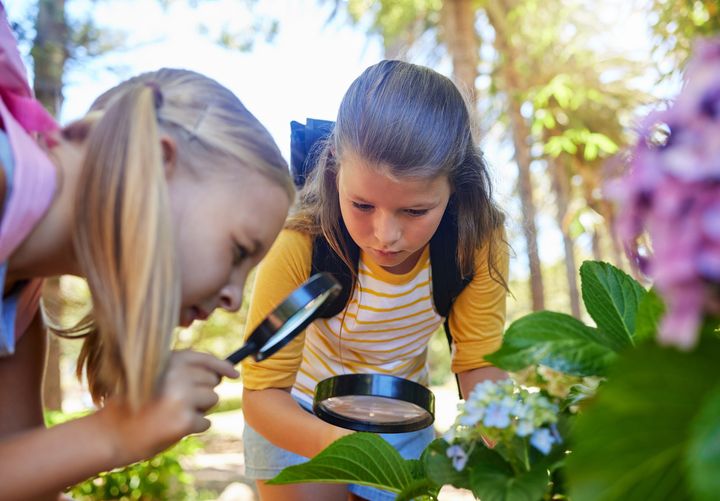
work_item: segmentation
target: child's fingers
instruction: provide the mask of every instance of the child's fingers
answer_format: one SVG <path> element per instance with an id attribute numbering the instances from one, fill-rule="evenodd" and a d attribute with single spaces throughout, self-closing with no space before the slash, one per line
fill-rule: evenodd
<path id="1" fill-rule="evenodd" d="M 208 390 L 197 391 L 193 394 L 192 399 L 195 409 L 199 412 L 204 413 L 218 403 L 220 397 L 213 391 L 208 389 Z"/>
<path id="2" fill-rule="evenodd" d="M 188 350 L 175 352 L 177 356 L 182 358 L 186 363 L 193 365 L 201 366 L 216 373 L 221 376 L 232 378 L 236 378 L 239 377 L 239 372 L 235 369 L 231 363 L 220 359 L 210 354 Z"/>
<path id="3" fill-rule="evenodd" d="M 197 415 L 193 423 L 193 429 L 191 433 L 201 433 L 209 429 L 211 425 L 210 420 L 205 417 L 201 415 Z"/>

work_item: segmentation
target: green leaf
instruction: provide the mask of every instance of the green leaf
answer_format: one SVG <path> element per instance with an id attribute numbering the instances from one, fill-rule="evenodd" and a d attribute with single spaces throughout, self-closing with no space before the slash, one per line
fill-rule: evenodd
<path id="1" fill-rule="evenodd" d="M 404 460 L 408 470 L 412 479 L 421 479 L 426 477 L 425 469 L 424 464 L 421 460 L 415 459 Z"/>
<path id="2" fill-rule="evenodd" d="M 595 261 L 585 261 L 580 268 L 582 295 L 587 311 L 597 324 L 600 336 L 604 344 L 615 351 L 619 351 L 626 347 L 633 345 L 631 334 L 635 332 L 635 321 L 639 303 L 646 294 L 645 289 L 636 281 L 619 269 L 607 263 Z"/>
<path id="3" fill-rule="evenodd" d="M 411 501 L 420 498 L 426 498 L 437 499 L 437 495 L 440 489 L 437 485 L 433 483 L 430 479 L 426 478 L 422 479 L 417 479 L 412 481 L 395 497 L 396 501 Z"/>
<path id="4" fill-rule="evenodd" d="M 635 324 L 636 324 L 633 338 L 636 343 L 649 339 L 654 339 L 657 333 L 660 320 L 665 311 L 665 306 L 660 296 L 656 293 L 655 289 L 651 289 L 642 299 L 639 304 Z"/>
<path id="5" fill-rule="evenodd" d="M 720 353 L 720 339 L 703 338 L 695 351 L 687 353 L 645 342 L 634 350 L 625 351 L 611 369 L 608 380 L 599 390 L 596 398 L 576 420 L 571 433 L 573 452 L 567 457 L 568 477 L 572 501 L 633 501 L 641 499 L 692 499 L 689 490 L 687 464 L 688 445 L 691 438 L 691 423 L 720 381 L 720 373 L 716 368 Z M 702 426 L 693 433 L 704 434 Z"/>
<path id="6" fill-rule="evenodd" d="M 429 479 L 438 485 L 444 485 L 448 484 L 460 488 L 470 489 L 470 485 L 467 471 L 462 471 L 458 472 L 452 465 L 451 459 L 447 457 L 446 452 L 450 445 L 444 439 L 436 439 L 426 448 L 421 459 L 423 462 Z"/>
<path id="7" fill-rule="evenodd" d="M 396 449 L 378 435 L 367 433 L 356 433 L 344 437 L 336 441 L 308 462 L 286 468 L 267 483 L 273 485 L 305 482 L 352 483 L 377 487 L 398 493 L 410 484 L 413 479 L 411 469 Z"/>
<path id="8" fill-rule="evenodd" d="M 548 488 L 549 474 L 545 467 L 539 466 L 527 472 L 515 474 L 509 464 L 503 461 L 489 449 L 485 449 L 481 458 L 474 459 L 470 475 L 471 488 L 475 496 L 484 501 L 540 501 Z"/>
<path id="9" fill-rule="evenodd" d="M 592 161 L 596 159 L 598 155 L 598 146 L 593 143 L 586 143 L 584 149 L 583 155 L 585 160 Z"/>
<path id="10" fill-rule="evenodd" d="M 716 501 L 720 490 L 720 442 L 720 386 L 717 386 L 708 396 L 700 409 L 691 427 L 687 458 L 691 489 L 698 500 Z"/>
<path id="11" fill-rule="evenodd" d="M 501 348 L 485 358 L 496 366 L 509 371 L 518 371 L 530 365 L 540 364 L 568 374 L 582 376 L 603 375 L 615 356 L 614 352 L 608 348 L 598 334 L 597 330 L 587 326 L 573 317 L 561 313 L 542 311 L 524 316 L 512 323 L 505 334 Z"/>

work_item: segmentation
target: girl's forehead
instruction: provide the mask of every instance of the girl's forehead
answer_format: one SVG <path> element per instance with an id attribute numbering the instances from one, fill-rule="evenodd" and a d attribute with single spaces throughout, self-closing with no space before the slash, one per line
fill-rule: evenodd
<path id="1" fill-rule="evenodd" d="M 350 155 L 346 157 L 344 156 L 338 164 L 338 169 L 339 177 L 356 182 L 363 179 L 371 181 L 385 181 L 400 184 L 412 184 L 416 185 L 431 184 L 438 182 L 442 184 L 448 181 L 448 176 L 444 174 L 439 174 L 435 171 L 430 169 L 416 168 L 407 169 L 406 173 L 386 163 L 369 161 L 356 155 Z"/>
<path id="2" fill-rule="evenodd" d="M 429 177 L 413 176 L 395 176 L 387 166 L 375 166 L 366 162 L 344 161 L 340 163 L 338 179 L 339 188 L 346 196 L 357 197 L 369 201 L 382 199 L 396 201 L 402 204 L 412 203 L 434 198 L 440 199 L 449 195 L 450 184 L 446 175 Z"/>

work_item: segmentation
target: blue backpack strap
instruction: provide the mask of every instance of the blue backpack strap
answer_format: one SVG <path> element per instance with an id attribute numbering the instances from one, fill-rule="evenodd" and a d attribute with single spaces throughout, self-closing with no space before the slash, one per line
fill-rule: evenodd
<path id="1" fill-rule="evenodd" d="M 316 163 L 325 141 L 331 133 L 334 127 L 334 122 L 325 120 L 314 119 L 308 118 L 305 125 L 296 121 L 291 121 L 291 170 L 296 187 L 303 187 L 307 176 Z"/>

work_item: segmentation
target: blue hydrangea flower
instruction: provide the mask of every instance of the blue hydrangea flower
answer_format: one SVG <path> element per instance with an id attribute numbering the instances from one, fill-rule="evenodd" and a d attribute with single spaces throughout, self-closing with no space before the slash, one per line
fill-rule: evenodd
<path id="1" fill-rule="evenodd" d="M 467 454 L 462 447 L 458 445 L 455 445 L 448 448 L 446 452 L 447 456 L 452 460 L 452 465 L 456 471 L 462 471 L 467 463 L 468 458 Z"/>
<path id="2" fill-rule="evenodd" d="M 509 414 L 511 409 L 503 405 L 493 402 L 488 406 L 484 417 L 483 424 L 487 427 L 505 428 L 509 426 L 511 422 Z"/>
<path id="3" fill-rule="evenodd" d="M 546 455 L 550 452 L 552 446 L 556 441 L 550 430 L 546 428 L 541 428 L 533 432 L 530 441 L 531 445 L 533 446 L 543 454 Z"/>
<path id="4" fill-rule="evenodd" d="M 474 426 L 484 417 L 485 411 L 485 407 L 478 405 L 466 405 L 464 412 L 459 419 L 459 423 L 464 426 Z"/>
<path id="5" fill-rule="evenodd" d="M 530 435 L 535 429 L 531 420 L 522 419 L 518 421 L 516 428 L 516 435 L 520 437 L 524 437 Z"/>

